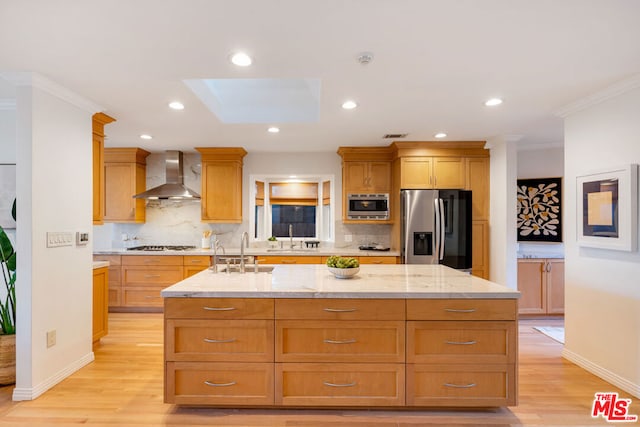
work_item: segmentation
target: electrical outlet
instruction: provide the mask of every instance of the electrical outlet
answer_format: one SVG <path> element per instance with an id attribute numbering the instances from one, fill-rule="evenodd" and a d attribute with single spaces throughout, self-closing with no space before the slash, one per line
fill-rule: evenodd
<path id="1" fill-rule="evenodd" d="M 46 335 L 47 337 L 47 348 L 49 348 L 56 345 L 56 330 L 50 330 L 52 331 L 48 331 Z"/>
<path id="2" fill-rule="evenodd" d="M 352 242 L 353 239 L 351 234 L 345 234 L 344 237 L 344 241 L 347 242 Z"/>

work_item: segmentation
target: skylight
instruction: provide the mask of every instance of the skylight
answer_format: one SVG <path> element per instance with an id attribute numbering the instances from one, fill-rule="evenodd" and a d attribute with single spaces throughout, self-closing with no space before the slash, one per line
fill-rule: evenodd
<path id="1" fill-rule="evenodd" d="M 320 79 L 191 79 L 183 81 L 215 115 L 224 123 L 276 123 L 315 122 L 319 121 Z"/>

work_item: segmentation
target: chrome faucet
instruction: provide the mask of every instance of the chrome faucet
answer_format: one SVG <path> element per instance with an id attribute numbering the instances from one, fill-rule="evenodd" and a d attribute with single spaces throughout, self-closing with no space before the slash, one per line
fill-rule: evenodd
<path id="1" fill-rule="evenodd" d="M 294 249 L 293 236 L 293 228 L 292 224 L 289 224 L 289 230 L 288 228 L 290 240 L 290 249 L 292 250 Z"/>
<path id="2" fill-rule="evenodd" d="M 217 240 L 214 236 L 213 243 L 212 241 L 214 253 L 212 259 L 212 264 L 210 267 L 210 271 L 211 269 L 213 273 L 217 273 L 217 252 L 218 248 L 222 248 L 223 255 L 227 255 L 226 254 L 224 247 L 219 240 Z"/>
<path id="3" fill-rule="evenodd" d="M 245 273 L 245 263 L 244 252 L 244 248 L 249 246 L 249 236 L 247 232 L 243 232 L 241 237 L 240 252 L 240 273 Z"/>

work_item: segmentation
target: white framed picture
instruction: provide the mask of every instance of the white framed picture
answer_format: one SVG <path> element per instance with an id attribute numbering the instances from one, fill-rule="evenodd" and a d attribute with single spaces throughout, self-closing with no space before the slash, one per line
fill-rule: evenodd
<path id="1" fill-rule="evenodd" d="M 16 228 L 16 223 L 13 219 L 11 212 L 14 200 L 16 196 L 16 164 L 0 164 L 0 226 L 6 229 L 12 229 Z"/>
<path id="2" fill-rule="evenodd" d="M 638 182 L 638 164 L 629 164 L 624 166 L 591 172 L 577 176 L 577 238 L 579 246 L 624 251 L 637 251 Z"/>

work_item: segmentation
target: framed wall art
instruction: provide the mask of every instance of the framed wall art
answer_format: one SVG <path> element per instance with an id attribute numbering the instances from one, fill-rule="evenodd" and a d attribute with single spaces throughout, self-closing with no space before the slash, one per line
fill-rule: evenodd
<path id="1" fill-rule="evenodd" d="M 561 209 L 562 197 L 562 177 L 550 178 L 522 179 L 517 180 L 517 241 L 522 242 L 562 242 L 562 214 Z"/>
<path id="2" fill-rule="evenodd" d="M 638 184 L 638 164 L 631 164 L 623 166 L 599 171 L 594 171 L 577 177 L 577 238 L 579 246 L 625 251 L 635 251 L 637 246 Z"/>
<path id="3" fill-rule="evenodd" d="M 12 229 L 16 228 L 16 223 L 13 219 L 11 212 L 14 200 L 16 196 L 16 164 L 0 164 L 0 226 L 6 229 Z"/>

